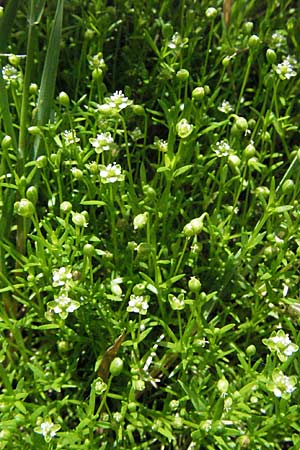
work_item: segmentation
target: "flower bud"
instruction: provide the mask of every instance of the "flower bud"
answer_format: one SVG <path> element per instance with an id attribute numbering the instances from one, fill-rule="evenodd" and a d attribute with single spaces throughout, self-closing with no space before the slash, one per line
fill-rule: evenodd
<path id="1" fill-rule="evenodd" d="M 249 34 L 252 30 L 254 25 L 253 22 L 249 21 L 247 23 L 246 21 L 243 25 L 243 29 L 245 32 L 245 33 Z"/>
<path id="2" fill-rule="evenodd" d="M 92 40 L 94 38 L 95 34 L 95 32 L 91 29 L 87 29 L 84 34 L 84 38 L 87 40 Z"/>
<path id="3" fill-rule="evenodd" d="M 188 80 L 189 76 L 189 71 L 185 69 L 180 69 L 176 74 L 176 78 L 181 81 L 185 81 Z"/>
<path id="4" fill-rule="evenodd" d="M 188 283 L 188 287 L 190 291 L 194 293 L 198 293 L 199 292 L 201 288 L 201 284 L 200 280 L 195 277 L 191 277 Z"/>
<path id="5" fill-rule="evenodd" d="M 247 160 L 255 155 L 256 151 L 256 150 L 253 144 L 251 143 L 247 145 L 243 152 L 243 155 Z"/>
<path id="6" fill-rule="evenodd" d="M 59 93 L 58 100 L 59 104 L 67 108 L 68 108 L 70 103 L 70 99 L 67 93 L 63 91 Z"/>
<path id="7" fill-rule="evenodd" d="M 209 7 L 206 11 L 205 14 L 208 19 L 212 19 L 216 17 L 217 13 L 217 9 L 213 7 Z"/>
<path id="8" fill-rule="evenodd" d="M 42 155 L 37 158 L 36 163 L 37 168 L 41 169 L 46 167 L 48 162 L 47 159 L 48 158 L 44 155 Z"/>
<path id="9" fill-rule="evenodd" d="M 200 86 L 197 86 L 192 92 L 192 98 L 195 100 L 202 100 L 202 99 L 205 95 L 205 91 L 204 87 Z"/>
<path id="10" fill-rule="evenodd" d="M 184 226 L 183 230 L 183 234 L 187 237 L 195 236 L 201 232 L 203 228 L 203 222 L 206 215 L 206 213 L 205 213 L 200 216 L 200 217 L 193 219 L 187 224 Z"/>
<path id="11" fill-rule="evenodd" d="M 224 378 L 222 378 L 218 381 L 217 386 L 218 390 L 223 394 L 227 393 L 229 385 L 228 381 Z"/>
<path id="12" fill-rule="evenodd" d="M 3 150 L 4 150 L 8 149 L 12 147 L 12 140 L 11 136 L 7 135 L 2 139 L 1 146 Z"/>
<path id="13" fill-rule="evenodd" d="M 41 137 L 42 133 L 41 129 L 37 126 L 30 126 L 32 127 L 28 127 L 28 130 L 29 134 L 33 135 L 34 136 L 40 135 Z"/>
<path id="14" fill-rule="evenodd" d="M 38 192 L 36 187 L 34 186 L 30 186 L 26 191 L 26 195 L 27 199 L 31 201 L 34 205 L 37 203 L 38 196 Z"/>
<path id="15" fill-rule="evenodd" d="M 29 87 L 29 93 L 32 95 L 36 94 L 38 91 L 38 85 L 35 83 L 31 83 Z"/>
<path id="16" fill-rule="evenodd" d="M 237 156 L 239 155 L 231 154 L 228 157 L 228 163 L 230 167 L 233 171 L 237 172 L 239 171 L 239 167 L 241 163 L 241 159 Z"/>
<path id="17" fill-rule="evenodd" d="M 243 117 L 240 116 L 236 118 L 236 122 L 235 122 L 239 130 L 242 130 L 240 131 L 245 132 L 248 128 L 248 124 L 247 120 Z"/>
<path id="18" fill-rule="evenodd" d="M 78 169 L 80 168 L 74 167 L 71 170 L 71 172 L 75 179 L 79 180 L 83 178 L 83 174 L 82 170 Z"/>
<path id="19" fill-rule="evenodd" d="M 80 213 L 72 212 L 72 220 L 75 225 L 79 227 L 87 227 L 88 224 L 85 215 L 82 213 Z"/>
<path id="20" fill-rule="evenodd" d="M 18 55 L 12 54 L 10 56 L 9 54 L 8 60 L 10 64 L 16 67 L 20 64 L 20 57 Z"/>
<path id="21" fill-rule="evenodd" d="M 276 60 L 277 60 L 277 56 L 274 50 L 270 48 L 268 48 L 266 52 L 266 55 L 267 61 L 270 65 L 275 64 Z"/>
<path id="22" fill-rule="evenodd" d="M 282 191 L 284 194 L 288 194 L 293 192 L 295 185 L 294 186 L 294 181 L 292 179 L 288 179 L 286 180 L 285 180 L 282 186 Z"/>
<path id="23" fill-rule="evenodd" d="M 92 79 L 96 81 L 97 80 L 101 79 L 103 75 L 103 72 L 101 68 L 95 68 L 92 72 Z"/>
<path id="24" fill-rule="evenodd" d="M 246 354 L 249 356 L 254 356 L 256 353 L 256 349 L 255 345 L 252 344 L 250 345 L 246 348 Z"/>
<path id="25" fill-rule="evenodd" d="M 183 139 L 186 138 L 192 133 L 193 129 L 193 125 L 189 124 L 187 120 L 186 119 L 182 119 L 177 123 L 176 128 L 176 130 L 178 134 L 179 137 Z"/>
<path id="26" fill-rule="evenodd" d="M 145 110 L 143 106 L 141 105 L 132 105 L 131 108 L 134 114 L 138 116 L 144 116 L 145 114 Z"/>
<path id="27" fill-rule="evenodd" d="M 14 209 L 17 214 L 23 217 L 24 217 L 28 218 L 33 216 L 35 212 L 35 208 L 33 204 L 30 200 L 26 199 L 21 199 L 21 200 L 15 203 L 14 205 Z"/>
<path id="28" fill-rule="evenodd" d="M 260 43 L 260 40 L 258 36 L 254 34 L 250 36 L 248 40 L 248 44 L 250 49 L 253 50 L 257 49 Z"/>
<path id="29" fill-rule="evenodd" d="M 94 255 L 95 251 L 95 249 L 93 245 L 88 243 L 84 245 L 83 250 L 83 255 L 90 258 L 91 257 Z"/>
<path id="30" fill-rule="evenodd" d="M 115 357 L 111 363 L 110 368 L 111 369 L 109 369 L 112 376 L 116 376 L 120 375 L 123 369 L 124 365 L 123 361 L 121 358 L 117 357 Z"/>
<path id="31" fill-rule="evenodd" d="M 144 228 L 148 221 L 149 214 L 147 213 L 149 212 L 144 212 L 146 213 L 139 214 L 134 218 L 133 222 L 134 228 L 135 230 Z"/>

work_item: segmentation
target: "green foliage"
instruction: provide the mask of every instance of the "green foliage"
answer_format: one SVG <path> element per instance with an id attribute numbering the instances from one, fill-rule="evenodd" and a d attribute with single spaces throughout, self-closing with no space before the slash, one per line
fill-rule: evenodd
<path id="1" fill-rule="evenodd" d="M 32 0 L 24 5 L 8 1 L 0 19 L 0 295 L 0 348 L 0 449 L 213 449 L 299 449 L 299 404 L 300 346 L 299 255 L 300 238 L 298 125 L 299 121 L 299 12 L 291 2 L 232 2 L 229 22 L 223 18 L 223 2 L 193 1 L 39 1 Z"/>

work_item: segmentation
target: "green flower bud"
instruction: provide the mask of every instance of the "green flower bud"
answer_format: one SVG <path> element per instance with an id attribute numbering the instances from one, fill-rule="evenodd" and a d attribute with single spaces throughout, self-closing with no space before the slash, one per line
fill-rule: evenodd
<path id="1" fill-rule="evenodd" d="M 85 215 L 82 213 L 80 213 L 72 212 L 72 220 L 75 225 L 79 227 L 87 227 L 88 225 Z"/>
<path id="2" fill-rule="evenodd" d="M 124 365 L 123 361 L 121 358 L 117 357 L 115 357 L 111 363 L 110 368 L 111 369 L 109 369 L 112 376 L 116 376 L 120 375 L 123 369 Z"/>
<path id="3" fill-rule="evenodd" d="M 144 116 L 145 114 L 145 110 L 143 106 L 141 105 L 132 105 L 131 108 L 134 114 L 138 116 Z"/>
<path id="4" fill-rule="evenodd" d="M 227 56 L 223 58 L 222 63 L 223 67 L 226 68 L 228 67 L 230 63 L 230 59 L 232 59 L 228 56 Z"/>
<path id="5" fill-rule="evenodd" d="M 179 69 L 181 70 L 177 71 L 176 76 L 178 80 L 183 81 L 184 81 L 188 80 L 189 76 L 189 71 L 185 69 Z"/>
<path id="6" fill-rule="evenodd" d="M 12 140 L 11 136 L 7 135 L 2 139 L 1 146 L 3 150 L 4 150 L 12 148 Z"/>
<path id="7" fill-rule="evenodd" d="M 213 7 L 209 7 L 206 11 L 205 14 L 208 19 L 212 19 L 216 17 L 217 13 L 217 9 Z"/>
<path id="8" fill-rule="evenodd" d="M 58 342 L 58 345 L 57 343 L 59 353 L 63 353 L 68 352 L 71 348 L 71 346 L 69 342 L 65 340 L 62 340 Z"/>
<path id="9" fill-rule="evenodd" d="M 251 35 L 248 40 L 248 44 L 250 49 L 253 50 L 257 49 L 260 43 L 260 40 L 258 36 L 254 34 L 255 35 Z"/>
<path id="10" fill-rule="evenodd" d="M 135 285 L 132 290 L 133 294 L 137 296 L 142 295 L 144 294 L 146 287 L 145 288 L 145 283 L 139 283 Z"/>
<path id="11" fill-rule="evenodd" d="M 205 95 L 205 91 L 204 87 L 200 86 L 197 86 L 192 92 L 192 98 L 195 100 L 202 100 Z"/>
<path id="12" fill-rule="evenodd" d="M 243 29 L 246 34 L 249 34 L 252 30 L 254 25 L 253 22 L 249 21 L 247 23 L 246 21 L 243 25 Z"/>
<path id="13" fill-rule="evenodd" d="M 38 196 L 38 192 L 36 187 L 34 186 L 30 186 L 26 191 L 26 198 L 31 201 L 34 205 L 37 203 Z"/>
<path id="14" fill-rule="evenodd" d="M 33 204 L 30 200 L 26 199 L 21 199 L 21 200 L 15 203 L 14 205 L 14 209 L 17 214 L 23 217 L 29 218 L 33 216 L 35 212 L 35 208 Z"/>
<path id="15" fill-rule="evenodd" d="M 228 157 L 228 163 L 230 167 L 233 171 L 237 172 L 239 171 L 239 167 L 241 163 L 241 162 L 240 158 L 236 155 L 234 154 L 230 154 Z"/>
<path id="16" fill-rule="evenodd" d="M 94 255 L 95 251 L 95 249 L 93 245 L 88 243 L 84 245 L 83 250 L 83 255 L 87 257 L 92 257 Z"/>
<path id="17" fill-rule="evenodd" d="M 37 168 L 42 169 L 40 168 L 45 168 L 47 165 L 48 161 L 46 156 L 44 155 L 42 155 L 37 158 L 36 163 Z"/>
<path id="18" fill-rule="evenodd" d="M 38 91 L 38 85 L 35 83 L 31 83 L 29 87 L 29 93 L 32 95 L 36 94 Z"/>
<path id="19" fill-rule="evenodd" d="M 276 60 L 277 60 L 277 56 L 274 50 L 269 48 L 268 48 L 266 52 L 266 55 L 267 61 L 270 65 L 275 64 Z"/>
<path id="20" fill-rule="evenodd" d="M 288 194 L 293 192 L 295 185 L 294 186 L 294 181 L 292 179 L 288 179 L 286 180 L 285 180 L 282 186 L 282 190 L 284 194 Z"/>
<path id="21" fill-rule="evenodd" d="M 10 64 L 16 67 L 20 65 L 20 57 L 14 54 L 10 54 L 12 55 L 9 55 L 8 60 Z"/>
<path id="22" fill-rule="evenodd" d="M 183 230 L 183 234 L 187 237 L 195 236 L 201 232 L 203 228 L 203 222 L 206 215 L 206 213 L 205 213 L 200 216 L 200 217 L 193 219 L 187 224 L 184 226 Z"/>
<path id="23" fill-rule="evenodd" d="M 208 85 L 204 85 L 204 91 L 206 95 L 209 95 L 211 91 L 210 86 Z"/>
<path id="24" fill-rule="evenodd" d="M 247 435 L 243 435 L 245 436 L 240 436 L 237 441 L 238 441 L 238 444 L 242 447 L 240 448 L 245 448 L 249 446 L 251 444 L 251 440 L 249 436 Z"/>
<path id="25" fill-rule="evenodd" d="M 71 170 L 72 174 L 73 175 L 75 179 L 79 180 L 83 178 L 83 174 L 82 170 L 78 169 L 77 167 L 73 167 Z"/>
<path id="26" fill-rule="evenodd" d="M 256 152 L 256 150 L 253 144 L 251 143 L 247 145 L 243 152 L 243 156 L 247 159 L 248 159 L 254 156 Z"/>
<path id="27" fill-rule="evenodd" d="M 63 91 L 59 93 L 58 100 L 59 104 L 67 108 L 69 107 L 70 103 L 70 99 L 67 93 Z"/>
<path id="28" fill-rule="evenodd" d="M 148 212 L 144 212 L 146 213 L 139 214 L 134 218 L 133 222 L 134 228 L 135 230 L 144 228 L 148 221 L 149 216 Z"/>
<path id="29" fill-rule="evenodd" d="M 84 38 L 87 40 L 92 40 L 94 38 L 95 34 L 95 32 L 91 29 L 87 29 L 84 34 Z"/>
<path id="30" fill-rule="evenodd" d="M 243 117 L 240 116 L 236 118 L 236 122 L 235 122 L 238 128 L 243 132 L 245 132 L 248 128 L 248 124 L 247 120 Z"/>
<path id="31" fill-rule="evenodd" d="M 92 78 L 95 82 L 96 81 L 102 78 L 103 74 L 103 72 L 101 68 L 95 68 L 92 72 Z"/>
<path id="32" fill-rule="evenodd" d="M 176 128 L 176 130 L 178 134 L 179 137 L 183 139 L 186 138 L 192 133 L 193 129 L 193 125 L 189 124 L 187 120 L 186 119 L 182 119 L 177 123 Z"/>
<path id="33" fill-rule="evenodd" d="M 200 280 L 195 277 L 191 277 L 188 283 L 188 287 L 190 291 L 194 293 L 198 293 L 199 292 L 201 288 L 201 284 Z"/>
<path id="34" fill-rule="evenodd" d="M 173 28 L 172 24 L 168 22 L 169 23 L 164 23 L 162 27 L 162 32 L 163 36 L 165 39 L 169 39 L 173 34 Z"/>
<path id="35" fill-rule="evenodd" d="M 30 134 L 34 136 L 40 135 L 41 136 L 43 134 L 41 130 L 38 126 L 32 126 L 28 128 L 29 135 Z"/>
<path id="36" fill-rule="evenodd" d="M 224 378 L 222 378 L 218 381 L 217 386 L 218 390 L 223 394 L 227 393 L 229 385 L 228 381 Z"/>
<path id="37" fill-rule="evenodd" d="M 249 356 L 254 356 L 256 353 L 256 349 L 255 345 L 252 344 L 250 345 L 246 348 L 246 354 Z"/>

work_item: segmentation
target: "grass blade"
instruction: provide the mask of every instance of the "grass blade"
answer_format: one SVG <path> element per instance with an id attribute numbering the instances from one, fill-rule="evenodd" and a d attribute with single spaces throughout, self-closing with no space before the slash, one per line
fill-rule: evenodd
<path id="1" fill-rule="evenodd" d="M 45 125 L 50 119 L 51 105 L 53 100 L 55 88 L 57 71 L 59 59 L 61 35 L 62 31 L 62 24 L 64 3 L 63 0 L 58 0 L 52 31 L 51 32 L 43 70 L 40 89 L 40 93 L 38 101 L 37 124 L 39 126 Z M 38 155 L 40 141 L 40 137 L 37 136 L 34 147 L 34 157 L 36 158 Z"/>

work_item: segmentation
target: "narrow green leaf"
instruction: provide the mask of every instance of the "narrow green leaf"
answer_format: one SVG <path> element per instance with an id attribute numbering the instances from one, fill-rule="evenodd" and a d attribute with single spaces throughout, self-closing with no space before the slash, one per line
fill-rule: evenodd
<path id="1" fill-rule="evenodd" d="M 55 90 L 57 72 L 59 59 L 61 35 L 62 33 L 62 25 L 64 2 L 63 0 L 58 0 L 56 11 L 53 23 L 53 27 L 51 32 L 42 75 L 40 90 L 37 109 L 37 125 L 41 126 L 46 124 L 50 118 L 51 108 Z M 35 160 L 38 155 L 40 140 L 40 136 L 37 136 L 34 145 L 34 156 Z"/>

